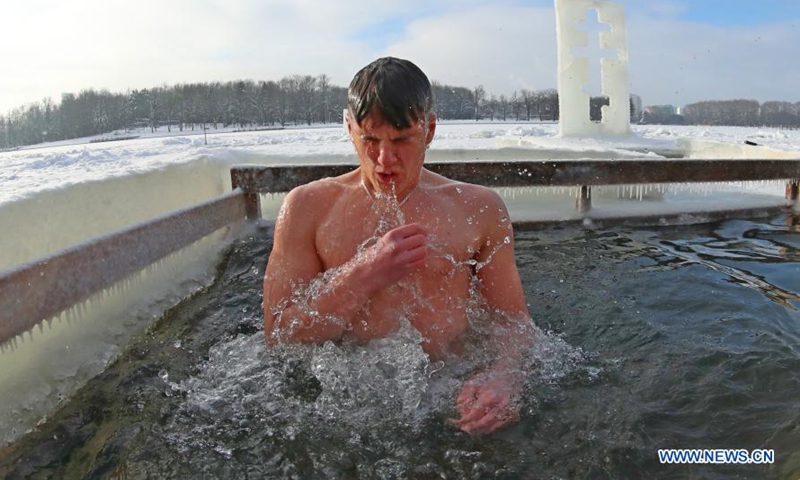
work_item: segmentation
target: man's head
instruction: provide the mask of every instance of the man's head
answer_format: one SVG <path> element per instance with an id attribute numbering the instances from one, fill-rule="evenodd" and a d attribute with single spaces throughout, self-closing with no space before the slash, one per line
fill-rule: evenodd
<path id="1" fill-rule="evenodd" d="M 433 110 L 434 100 L 431 85 L 426 75 L 411 61 L 390 57 L 384 57 L 374 61 L 360 70 L 353 79 L 349 87 L 348 96 L 348 109 L 350 117 L 359 125 L 372 111 L 376 112 L 387 122 L 399 129 L 406 129 L 416 122 L 425 122 Z"/>
<path id="2" fill-rule="evenodd" d="M 418 185 L 424 162 L 426 149 L 434 137 L 436 126 L 436 116 L 432 111 L 433 97 L 430 83 L 424 73 L 414 64 L 406 60 L 388 57 L 376 60 L 358 72 L 351 83 L 348 102 L 347 129 L 356 150 L 361 168 L 361 181 L 372 190 L 383 192 L 393 191 L 402 198 Z"/>

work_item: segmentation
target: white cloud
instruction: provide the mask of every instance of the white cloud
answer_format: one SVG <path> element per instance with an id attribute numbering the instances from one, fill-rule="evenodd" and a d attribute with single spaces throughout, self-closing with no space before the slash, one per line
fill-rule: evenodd
<path id="1" fill-rule="evenodd" d="M 514 90 L 552 88 L 556 83 L 555 21 L 552 6 L 537 8 L 483 0 L 410 1 L 316 0 L 106 0 L 102 2 L 91 0 L 27 0 L 5 5 L 0 23 L 0 49 L 3 53 L 3 73 L 0 77 L 0 112 L 50 95 L 58 100 L 61 92 L 94 87 L 120 91 L 169 83 L 247 78 L 277 80 L 286 75 L 327 73 L 335 84 L 346 85 L 357 70 L 377 56 L 388 54 L 409 58 L 419 64 L 434 80 L 468 87 L 483 84 L 489 93 L 507 94 Z M 627 0 L 631 57 L 631 91 L 640 94 L 646 103 L 685 103 L 712 98 L 799 99 L 800 69 L 792 52 L 800 42 L 799 21 L 740 30 L 674 20 L 687 3 L 677 0 Z M 371 43 L 358 32 L 375 32 L 395 19 L 412 19 L 387 41 Z"/>
<path id="2" fill-rule="evenodd" d="M 140 0 L 135 2 L 118 0 L 57 2 L 52 0 L 29 0 L 5 8 L 0 23 L 0 51 L 4 52 L 4 72 L 0 79 L 0 111 L 48 96 L 59 98 L 61 92 L 78 90 L 91 87 L 118 90 L 147 87 L 167 83 L 244 78 L 278 79 L 285 75 L 328 73 L 337 83 L 346 83 L 356 70 L 374 56 L 373 49 L 352 39 L 352 33 L 372 22 L 390 18 L 402 8 L 395 2 L 322 2 L 310 0 L 233 1 L 217 0 L 189 1 Z"/>
<path id="3" fill-rule="evenodd" d="M 447 84 L 470 87 L 482 84 L 490 94 L 510 94 L 513 90 L 555 88 L 556 50 L 554 15 L 552 8 L 504 8 L 500 6 L 482 6 L 472 9 L 453 12 L 419 20 L 409 25 L 405 38 L 386 49 L 385 53 L 412 59 L 432 78 Z"/>

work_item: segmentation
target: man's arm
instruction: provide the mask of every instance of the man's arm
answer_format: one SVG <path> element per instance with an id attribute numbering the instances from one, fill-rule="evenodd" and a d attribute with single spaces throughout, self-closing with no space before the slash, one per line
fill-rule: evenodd
<path id="1" fill-rule="evenodd" d="M 487 214 L 481 219 L 487 229 L 486 239 L 477 259 L 480 267 L 477 271 L 481 293 L 489 308 L 487 348 L 493 350 L 495 359 L 489 367 L 465 383 L 456 401 L 461 418 L 453 422 L 455 426 L 471 434 L 490 433 L 518 420 L 519 403 L 524 376 L 521 370 L 525 356 L 533 341 L 534 327 L 528 312 L 518 271 L 515 263 L 513 228 L 504 203 L 496 193 L 489 190 L 486 194 Z"/>
<path id="2" fill-rule="evenodd" d="M 273 344 L 279 341 L 294 342 L 322 342 L 326 340 L 339 338 L 348 326 L 344 319 L 351 317 L 363 304 L 357 293 L 350 291 L 345 277 L 336 285 L 330 285 L 314 299 L 309 290 L 312 281 L 322 273 L 323 267 L 315 246 L 315 234 L 318 221 L 313 207 L 320 202 L 320 191 L 312 185 L 297 187 L 287 195 L 282 205 L 275 225 L 273 247 L 269 257 L 264 279 L 264 326 L 267 343 Z M 313 314 L 324 311 L 327 315 Z"/>
<path id="3" fill-rule="evenodd" d="M 276 223 L 273 246 L 264 278 L 264 321 L 266 341 L 270 344 L 278 342 L 301 343 L 319 343 L 340 338 L 345 331 L 350 329 L 352 320 L 376 292 L 395 282 L 423 264 L 426 253 L 424 228 L 416 224 L 405 225 L 388 232 L 371 247 L 345 264 L 328 272 L 323 272 L 323 266 L 316 249 L 316 232 L 320 205 L 326 205 L 330 198 L 324 198 L 318 185 L 310 184 L 296 189 L 289 193 L 284 201 Z"/>

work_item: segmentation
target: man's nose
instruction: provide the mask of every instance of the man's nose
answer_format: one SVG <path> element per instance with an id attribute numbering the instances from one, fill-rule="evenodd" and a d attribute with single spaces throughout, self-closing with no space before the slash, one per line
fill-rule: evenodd
<path id="1" fill-rule="evenodd" d="M 396 163 L 398 159 L 397 155 L 393 147 L 390 142 L 381 142 L 378 153 L 377 162 L 378 163 L 383 166 L 390 166 Z"/>

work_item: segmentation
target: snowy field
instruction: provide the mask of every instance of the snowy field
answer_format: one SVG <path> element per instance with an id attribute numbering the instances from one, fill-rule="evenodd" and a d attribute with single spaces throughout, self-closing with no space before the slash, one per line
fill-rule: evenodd
<path id="1" fill-rule="evenodd" d="M 125 136 L 137 135 L 137 139 L 91 143 L 92 138 L 78 139 L 0 153 L 0 223 L 9 234 L 0 237 L 0 271 L 104 233 L 211 198 L 230 189 L 229 167 L 236 164 L 282 164 L 357 163 L 353 149 L 342 124 L 324 127 L 242 132 L 210 131 L 207 140 L 201 131 L 167 132 L 165 127 L 153 134 L 149 130 L 116 133 Z M 620 138 L 563 139 L 558 137 L 558 124 L 442 122 L 438 127 L 428 158 L 432 161 L 443 161 L 658 157 L 657 153 L 668 151 L 686 151 L 690 145 L 702 156 L 729 158 L 764 158 L 766 153 L 800 158 L 800 131 L 730 127 L 634 126 L 632 136 Z M 717 142 L 710 153 L 702 154 L 708 142 Z M 760 146 L 745 146 L 745 140 Z M 508 205 L 519 212 L 521 206 Z"/>
<path id="2" fill-rule="evenodd" d="M 42 191 L 66 188 L 73 185 L 159 170 L 167 166 L 192 163 L 204 158 L 222 164 L 250 162 L 268 164 L 313 162 L 317 163 L 356 162 L 343 126 L 336 125 L 322 128 L 289 128 L 282 130 L 230 133 L 210 130 L 207 146 L 201 131 L 167 132 L 165 127 L 153 135 L 148 131 L 133 132 L 139 139 L 109 142 L 89 143 L 91 137 L 23 148 L 15 151 L 0 153 L 0 204 L 22 200 Z M 498 150 L 497 137 L 534 138 L 546 144 L 556 158 L 561 153 L 587 150 L 612 152 L 618 149 L 621 140 L 583 139 L 566 142 L 557 138 L 558 124 L 514 123 L 444 123 L 440 124 L 430 152 L 433 159 L 441 152 L 457 150 Z M 655 126 L 633 126 L 633 136 L 621 142 L 644 146 L 671 144 L 681 140 L 696 139 L 722 142 L 733 145 L 743 145 L 746 140 L 782 151 L 800 151 L 800 130 L 783 130 L 735 127 Z"/>
<path id="3" fill-rule="evenodd" d="M 104 139 L 119 135 L 140 137 L 135 139 L 89 143 L 98 138 L 87 138 L 40 145 L 0 153 L 0 222 L 6 233 L 0 237 L 0 271 L 78 243 L 90 237 L 106 233 L 214 197 L 230 189 L 229 168 L 237 164 L 275 165 L 280 164 L 358 163 L 343 125 L 321 127 L 239 132 L 210 130 L 206 138 L 201 130 L 180 132 L 174 128 L 171 133 L 164 128 L 154 134 L 146 130 L 102 135 Z M 633 133 L 629 137 L 569 139 L 558 137 L 558 124 L 487 122 L 440 123 L 427 158 L 432 161 L 509 160 L 654 157 L 691 150 L 696 158 L 733 158 L 800 157 L 800 130 L 790 130 L 726 127 L 633 126 Z M 521 201 L 506 197 L 512 213 L 532 210 Z M 769 185 L 769 194 L 782 194 L 780 185 Z M 569 215 L 558 213 L 553 218 L 567 219 Z M 546 213 L 547 203 L 542 201 L 540 210 Z M 651 208 L 647 204 L 633 208 Z M 264 205 L 267 211 L 276 206 Z"/>
<path id="4" fill-rule="evenodd" d="M 0 237 L 0 271 L 85 240 L 210 198 L 230 190 L 229 168 L 237 164 L 281 164 L 358 163 L 343 125 L 338 124 L 322 127 L 240 132 L 210 130 L 206 138 L 201 130 L 173 130 L 118 132 L 100 137 L 139 136 L 135 139 L 89 143 L 98 138 L 87 138 L 40 145 L 0 153 L 0 224 L 6 233 Z M 558 124 L 488 122 L 440 123 L 427 158 L 432 161 L 509 160 L 656 157 L 660 154 L 694 151 L 695 157 L 758 158 L 788 156 L 800 159 L 800 130 L 788 130 L 724 127 L 633 126 L 633 133 L 629 137 L 569 139 L 558 137 Z M 537 207 L 543 219 L 570 219 L 575 209 L 561 210 L 573 202 L 561 200 L 549 214 L 548 202 L 540 200 Z M 505 197 L 512 214 L 533 211 L 524 198 Z M 782 195 L 781 186 L 772 184 L 766 193 Z M 631 207 L 645 210 L 654 206 L 645 204 Z M 274 205 L 264 205 L 267 212 L 278 208 Z M 593 212 L 602 215 L 602 207 Z"/>

